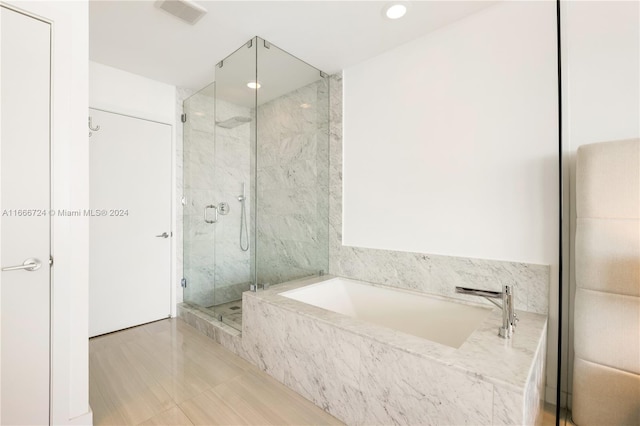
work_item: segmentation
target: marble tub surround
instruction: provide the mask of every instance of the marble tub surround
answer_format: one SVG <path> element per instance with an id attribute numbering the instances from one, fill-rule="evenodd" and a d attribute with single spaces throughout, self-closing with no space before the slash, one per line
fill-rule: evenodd
<path id="1" fill-rule="evenodd" d="M 521 319 L 512 340 L 503 340 L 496 335 L 501 321 L 501 313 L 496 307 L 459 349 L 442 345 L 289 299 L 278 294 L 330 278 L 326 276 L 291 282 L 254 293 L 244 293 L 243 348 L 249 360 L 294 390 L 349 424 L 533 424 L 538 413 L 542 385 L 546 328 L 546 317 L 535 313 L 518 312 Z"/>
<path id="2" fill-rule="evenodd" d="M 513 285 L 516 309 L 543 314 L 548 314 L 549 301 L 550 267 L 546 265 L 458 257 L 345 246 L 342 242 L 343 151 L 342 112 L 342 74 L 335 74 L 330 77 L 330 140 L 329 269 L 329 273 L 334 275 L 455 298 L 489 304 L 480 298 L 455 293 L 455 286 L 464 286 L 496 291 L 500 291 L 504 285 Z"/>

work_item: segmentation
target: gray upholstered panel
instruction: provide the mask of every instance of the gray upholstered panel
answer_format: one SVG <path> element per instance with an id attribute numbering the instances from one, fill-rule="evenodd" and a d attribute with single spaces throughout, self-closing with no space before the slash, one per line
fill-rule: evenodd
<path id="1" fill-rule="evenodd" d="M 577 288 L 576 293 L 574 319 L 576 324 L 574 336 L 574 350 L 583 359 L 636 374 L 640 374 L 640 333 L 638 327 L 640 316 L 640 304 L 637 297 Z"/>
<path id="2" fill-rule="evenodd" d="M 602 219 L 580 218 L 577 223 L 576 242 L 576 280 L 580 283 L 578 287 L 633 296 L 640 296 L 640 233 L 640 221 L 631 219 Z"/>
<path id="3" fill-rule="evenodd" d="M 575 262 L 576 268 L 576 291 L 574 318 L 573 420 L 580 426 L 591 425 L 640 425 L 640 140 L 629 140 L 585 145 L 578 149 L 576 176 L 576 205 L 577 209 Z"/>
<path id="4" fill-rule="evenodd" d="M 576 170 L 576 192 L 577 214 L 578 218 L 615 218 L 638 219 L 640 211 L 640 171 L 638 167 L 640 155 L 640 141 L 631 140 L 599 143 L 579 146 Z"/>
<path id="5" fill-rule="evenodd" d="M 640 376 L 580 359 L 576 358 L 574 365 L 573 384 L 574 393 L 572 419 L 578 426 L 589 425 L 640 425 Z"/>

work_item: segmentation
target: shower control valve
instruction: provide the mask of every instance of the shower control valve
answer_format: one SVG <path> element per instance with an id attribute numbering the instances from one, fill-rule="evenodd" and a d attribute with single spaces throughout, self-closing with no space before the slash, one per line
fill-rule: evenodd
<path id="1" fill-rule="evenodd" d="M 229 204 L 225 202 L 222 202 L 218 204 L 218 210 L 219 214 L 224 215 L 225 215 L 229 214 L 230 210 Z"/>

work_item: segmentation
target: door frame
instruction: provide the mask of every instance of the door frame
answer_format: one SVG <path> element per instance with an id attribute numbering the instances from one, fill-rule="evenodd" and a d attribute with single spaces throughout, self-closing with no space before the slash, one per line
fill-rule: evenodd
<path id="1" fill-rule="evenodd" d="M 0 0 L 2 6 L 51 25 L 50 146 L 51 188 L 51 209 L 88 208 L 88 146 L 87 141 L 88 77 L 88 4 L 86 0 L 62 3 L 54 2 L 27 2 L 16 0 Z M 92 424 L 92 413 L 89 406 L 88 371 L 88 219 L 56 217 L 51 218 L 51 253 L 55 261 L 51 270 L 50 317 L 50 420 L 52 424 Z"/>
<path id="2" fill-rule="evenodd" d="M 93 107 L 89 105 L 87 111 L 94 110 L 126 117 L 169 126 L 171 130 L 170 157 L 170 177 L 171 181 L 170 196 L 170 231 L 172 235 L 170 243 L 170 258 L 169 281 L 169 296 L 168 317 L 176 317 L 176 287 L 174 284 L 174 279 L 176 271 L 176 247 L 177 235 L 175 227 L 176 223 L 175 188 L 176 176 L 175 153 L 175 132 L 174 123 L 169 123 L 140 116 L 124 113 L 104 108 L 97 107 Z"/>

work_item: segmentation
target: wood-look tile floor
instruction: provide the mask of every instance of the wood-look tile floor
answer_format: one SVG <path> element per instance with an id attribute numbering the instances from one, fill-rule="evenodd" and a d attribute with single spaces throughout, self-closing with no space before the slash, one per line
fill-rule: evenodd
<path id="1" fill-rule="evenodd" d="M 262 425 L 343 424 L 338 420 L 287 388 L 252 365 L 230 352 L 179 319 L 168 319 L 90 339 L 90 401 L 96 425 Z"/>
<path id="2" fill-rule="evenodd" d="M 545 402 L 543 411 L 542 426 L 556 426 L 556 406 Z M 573 422 L 571 418 L 571 414 L 566 408 L 562 408 L 560 414 L 560 420 L 559 424 L 562 426 L 576 426 Z"/>

